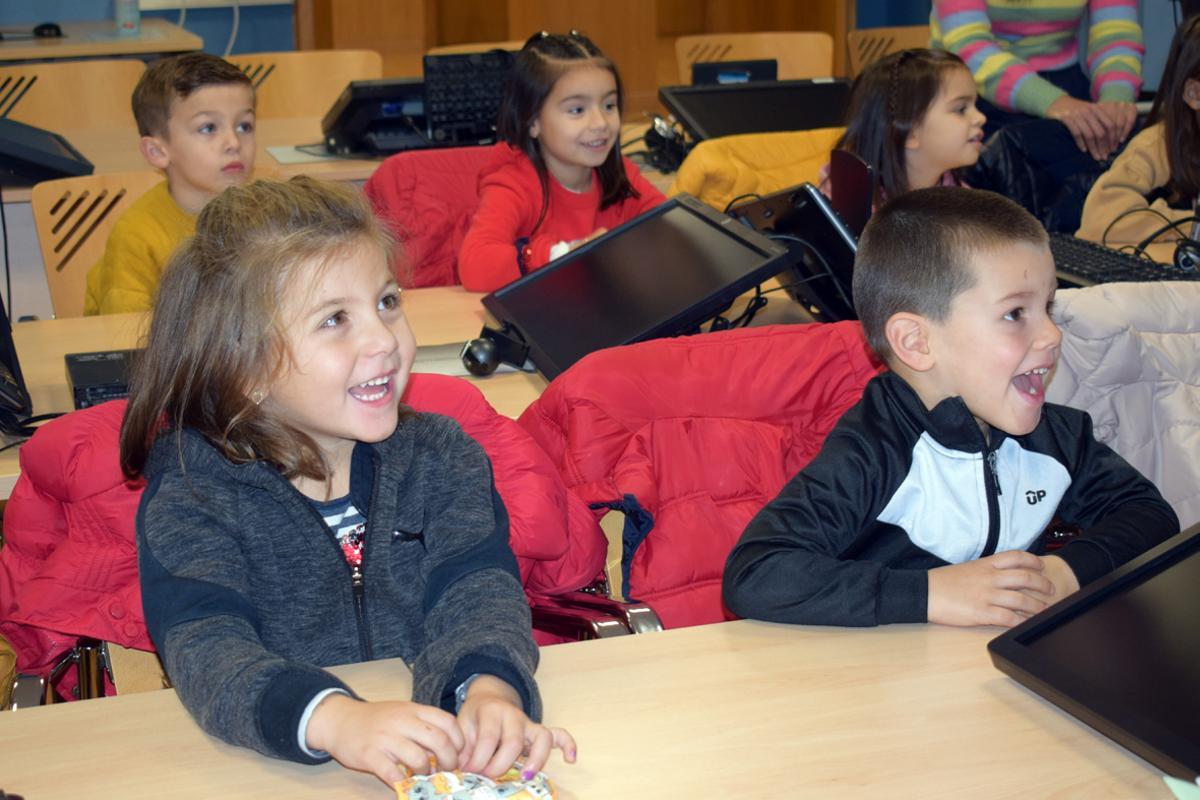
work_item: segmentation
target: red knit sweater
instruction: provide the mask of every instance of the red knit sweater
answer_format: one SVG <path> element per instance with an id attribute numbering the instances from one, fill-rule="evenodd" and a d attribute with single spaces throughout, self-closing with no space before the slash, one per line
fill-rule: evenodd
<path id="1" fill-rule="evenodd" d="M 555 244 L 584 238 L 600 227 L 611 229 L 665 201 L 664 196 L 644 178 L 628 158 L 623 159 L 626 172 L 639 197 L 630 198 L 601 210 L 599 180 L 594 180 L 590 191 L 578 194 L 568 190 L 551 177 L 549 206 L 545 218 L 531 237 L 541 208 L 542 193 L 535 168 L 524 154 L 504 143 L 496 146 L 492 161 L 481 171 L 479 184 L 480 204 L 459 253 L 458 268 L 463 287 L 472 291 L 492 291 L 520 277 L 517 241 L 527 237 L 530 256 L 526 264 L 528 269 L 540 268 L 548 262 L 550 248 Z"/>

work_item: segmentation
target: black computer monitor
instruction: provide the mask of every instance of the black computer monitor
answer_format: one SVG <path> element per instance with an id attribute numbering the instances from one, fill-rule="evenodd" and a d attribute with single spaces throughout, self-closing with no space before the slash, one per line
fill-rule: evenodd
<path id="1" fill-rule="evenodd" d="M 11 324 L 3 302 L 0 302 L 0 432 L 16 435 L 27 434 L 24 428 L 24 422 L 32 410 L 32 405 L 21 370 L 12 336 Z"/>
<path id="2" fill-rule="evenodd" d="M 63 137 L 50 131 L 5 118 L 0 118 L 0 184 L 14 181 L 22 183 L 34 183 L 45 180 L 91 174 L 94 168 L 91 162 L 78 151 Z"/>
<path id="3" fill-rule="evenodd" d="M 780 280 L 794 300 L 806 306 L 820 322 L 857 319 L 852 300 L 852 281 L 857 244 L 856 237 L 820 191 L 811 184 L 804 183 L 734 207 L 729 211 L 732 216 L 765 235 L 785 244 L 789 250 L 790 266 L 781 272 Z"/>
<path id="4" fill-rule="evenodd" d="M 482 303 L 494 317 L 524 341 L 538 370 L 551 379 L 590 352 L 609 347 L 692 332 L 725 309 L 739 295 L 776 274 L 785 264 L 786 247 L 771 241 L 683 193 L 555 261 L 484 297 Z"/>
<path id="5" fill-rule="evenodd" d="M 1166 772 L 1192 782 L 1200 775 L 1200 527 L 1196 525 L 988 643 L 994 665 L 1017 681 Z"/>
<path id="6" fill-rule="evenodd" d="M 695 141 L 737 134 L 805 130 L 842 126 L 845 122 L 844 117 L 849 98 L 850 83 L 843 79 L 815 79 L 664 87 L 659 89 L 659 98 Z"/>
<path id="7" fill-rule="evenodd" d="M 361 154 L 381 157 L 401 150 L 418 149 L 429 146 L 425 135 L 424 84 L 421 79 L 405 78 L 351 81 L 321 120 L 325 147 L 329 152 L 344 155 Z"/>
<path id="8" fill-rule="evenodd" d="M 777 80 L 778 65 L 776 59 L 753 59 L 745 60 L 710 62 L 696 62 L 691 65 L 691 81 L 693 85 L 726 84 L 771 81 Z"/>

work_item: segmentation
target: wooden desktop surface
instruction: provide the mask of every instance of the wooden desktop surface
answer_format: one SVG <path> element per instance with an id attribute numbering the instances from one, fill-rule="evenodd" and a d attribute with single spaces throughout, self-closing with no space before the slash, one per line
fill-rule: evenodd
<path id="1" fill-rule="evenodd" d="M 554 754 L 546 770 L 565 800 L 596 798 L 804 797 L 821 798 L 1169 798 L 1159 771 L 1024 689 L 992 667 L 985 648 L 998 629 L 957 629 L 926 625 L 854 629 L 796 627 L 741 621 L 543 648 L 538 676 L 549 724 L 569 728 L 579 743 L 579 763 L 567 766 Z M 385 798 L 395 795 L 374 778 L 333 764 L 311 767 L 273 760 L 202 734 L 170 690 L 0 713 L 0 779 L 4 790 L 35 800 L 87 797 L 222 798 Z M 408 699 L 412 680 L 402 661 L 390 660 L 333 669 L 367 699 Z"/>
<path id="2" fill-rule="evenodd" d="M 0 41 L 0 62 L 32 61 L 175 53 L 202 50 L 203 42 L 200 37 L 166 20 L 155 18 L 141 18 L 139 35 L 117 35 L 114 20 L 70 22 L 59 23 L 64 35 L 56 38 L 8 39 Z M 6 29 L 16 30 L 16 26 L 7 25 Z"/>

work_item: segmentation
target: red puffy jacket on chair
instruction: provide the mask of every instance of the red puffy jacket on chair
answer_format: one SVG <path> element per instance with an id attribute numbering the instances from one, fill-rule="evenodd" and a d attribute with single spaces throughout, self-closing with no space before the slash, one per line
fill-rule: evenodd
<path id="1" fill-rule="evenodd" d="M 770 326 L 654 341 L 592 353 L 555 379 L 519 420 L 556 463 L 569 488 L 602 516 L 610 506 L 626 512 L 622 569 L 626 595 L 653 608 L 668 628 L 719 621 L 731 616 L 721 603 L 721 576 L 726 557 L 751 517 L 811 460 L 842 413 L 855 402 L 878 369 L 857 322 Z"/>
<path id="2" fill-rule="evenodd" d="M 458 252 L 479 203 L 478 178 L 481 169 L 491 158 L 493 147 L 462 147 L 403 152 L 387 158 L 366 182 L 364 189 L 378 216 L 394 233 L 403 245 L 400 249 L 406 262 L 397 265 L 396 271 L 400 285 L 411 288 L 460 284 L 457 267 Z"/>
<path id="3" fill-rule="evenodd" d="M 44 675 L 81 635 L 151 652 L 153 648 L 145 626 L 138 580 L 134 523 L 143 483 L 125 481 L 118 465 L 118 438 L 125 402 L 115 401 L 64 416 L 43 426 L 20 451 L 21 473 L 4 513 L 4 546 L 0 550 L 0 632 L 17 652 L 19 672 Z M 483 446 L 493 465 L 496 484 L 510 516 L 510 538 L 528 594 L 558 594 L 588 584 L 603 568 L 607 542 L 588 509 L 565 489 L 550 460 L 514 421 L 496 413 L 474 386 L 460 378 L 414 373 L 403 398 L 414 409 L 452 416 Z M 59 690 L 71 688 L 66 680 Z"/>

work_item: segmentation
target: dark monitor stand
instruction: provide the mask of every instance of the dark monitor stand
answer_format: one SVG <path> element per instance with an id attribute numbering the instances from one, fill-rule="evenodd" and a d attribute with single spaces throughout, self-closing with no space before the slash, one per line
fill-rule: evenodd
<path id="1" fill-rule="evenodd" d="M 28 436 L 31 432 L 27 427 L 28 417 L 33 409 L 20 366 L 12 336 L 11 325 L 4 304 L 0 301 L 0 433 L 12 436 Z"/>

